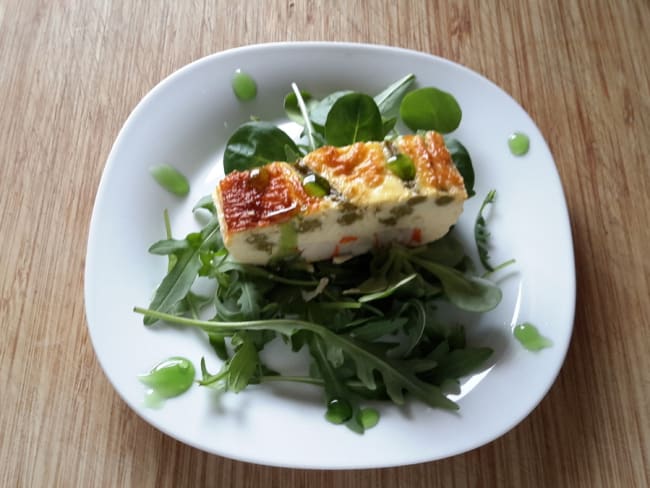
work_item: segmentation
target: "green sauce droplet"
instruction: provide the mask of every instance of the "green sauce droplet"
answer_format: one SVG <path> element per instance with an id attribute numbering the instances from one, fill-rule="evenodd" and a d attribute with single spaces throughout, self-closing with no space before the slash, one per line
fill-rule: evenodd
<path id="1" fill-rule="evenodd" d="M 149 389 L 145 395 L 144 401 L 143 403 L 145 407 L 153 409 L 160 409 L 164 404 L 164 398 L 154 391 L 155 390 Z"/>
<path id="2" fill-rule="evenodd" d="M 508 140 L 508 145 L 510 150 L 513 155 L 518 156 L 522 156 L 526 154 L 529 150 L 530 142 L 528 136 L 520 132 L 516 132 L 511 134 Z"/>
<path id="3" fill-rule="evenodd" d="M 334 398 L 328 402 L 327 409 L 325 416 L 327 420 L 335 424 L 340 424 L 345 422 L 351 418 L 353 413 L 352 407 L 346 400 L 342 399 Z"/>
<path id="4" fill-rule="evenodd" d="M 524 323 L 515 326 L 513 333 L 516 339 L 527 349 L 533 351 L 537 351 L 549 347 L 553 345 L 552 341 L 541 335 L 536 327 L 529 323 Z"/>
<path id="5" fill-rule="evenodd" d="M 330 192 L 330 187 L 329 183 L 325 179 L 318 175 L 314 174 L 308 174 L 303 180 L 303 186 L 307 194 L 313 197 L 323 197 Z"/>
<path id="6" fill-rule="evenodd" d="M 150 372 L 146 374 L 138 375 L 138 378 L 142 383 L 151 388 L 145 399 L 145 404 L 152 403 L 156 404 L 163 399 L 177 396 L 188 390 L 192 385 L 195 375 L 195 369 L 192 363 L 187 359 L 180 357 L 171 357 L 159 363 L 152 368 Z"/>
<path id="7" fill-rule="evenodd" d="M 255 98 L 257 93 L 257 86 L 255 80 L 249 75 L 243 72 L 239 69 L 237 69 L 234 74 L 232 80 L 232 86 L 235 96 L 242 101 L 249 101 Z"/>
<path id="8" fill-rule="evenodd" d="M 365 429 L 369 429 L 377 425 L 380 416 L 378 411 L 373 408 L 365 408 L 359 411 L 358 418 L 359 422 L 363 427 Z"/>
<path id="9" fill-rule="evenodd" d="M 412 159 L 406 154 L 401 153 L 390 157 L 387 161 L 387 165 L 389 170 L 404 181 L 408 181 L 415 178 L 416 170 Z"/>
<path id="10" fill-rule="evenodd" d="M 178 170 L 172 166 L 167 164 L 163 164 L 150 167 L 150 173 L 156 181 L 166 190 L 180 197 L 185 196 L 189 193 L 190 187 L 187 178 Z"/>

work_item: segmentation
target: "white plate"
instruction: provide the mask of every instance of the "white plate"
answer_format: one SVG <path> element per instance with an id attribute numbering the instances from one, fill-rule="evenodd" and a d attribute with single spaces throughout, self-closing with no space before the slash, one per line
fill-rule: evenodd
<path id="1" fill-rule="evenodd" d="M 153 426 L 181 441 L 211 453 L 261 464 L 306 468 L 359 468 L 403 465 L 439 459 L 482 446 L 515 426 L 540 402 L 558 374 L 571 337 L 575 299 L 574 261 L 569 221 L 561 184 L 550 151 L 533 121 L 513 99 L 482 76 L 447 60 L 416 52 L 380 46 L 320 43 L 288 43 L 252 46 L 219 53 L 194 62 L 165 79 L 140 102 L 126 122 L 110 154 L 99 187 L 90 229 L 85 278 L 86 311 L 90 334 L 98 358 L 111 383 L 131 408 Z M 198 366 L 200 356 L 207 356 L 209 369 L 216 370 L 220 364 L 199 332 L 169 327 L 146 328 L 132 310 L 134 305 L 146 306 L 165 272 L 166 260 L 146 253 L 149 245 L 164 235 L 162 211 L 168 207 L 177 238 L 200 227 L 190 212 L 195 201 L 212 190 L 219 175 L 224 144 L 234 129 L 252 115 L 280 122 L 283 116 L 282 101 L 292 82 L 318 96 L 340 89 L 352 89 L 372 94 L 411 71 L 421 86 L 433 85 L 455 94 L 463 110 L 463 120 L 455 135 L 466 145 L 475 163 L 477 196 L 469 200 L 457 228 L 468 249 L 473 249 L 472 226 L 483 196 L 492 188 L 498 189 L 498 202 L 489 217 L 494 263 L 514 257 L 518 263 L 503 278 L 504 301 L 491 313 L 467 318 L 471 338 L 497 350 L 492 367 L 464 383 L 458 414 L 432 409 L 414 401 L 404 408 L 380 404 L 381 422 L 362 436 L 324 421 L 320 391 L 308 386 L 262 386 L 217 398 L 210 389 L 196 387 L 157 410 L 143 408 L 144 389 L 135 376 L 173 354 L 188 357 Z M 158 163 L 171 163 L 190 177 L 192 193 L 183 200 L 165 193 L 152 179 L 147 168 Z M 518 322 L 532 321 L 555 345 L 536 354 L 524 350 L 512 337 L 511 328 Z M 259 85 L 256 100 L 242 104 L 232 94 L 230 78 L 238 67 L 252 75 Z M 530 137 L 530 152 L 524 157 L 513 157 L 506 143 L 512 131 L 522 131 Z"/>

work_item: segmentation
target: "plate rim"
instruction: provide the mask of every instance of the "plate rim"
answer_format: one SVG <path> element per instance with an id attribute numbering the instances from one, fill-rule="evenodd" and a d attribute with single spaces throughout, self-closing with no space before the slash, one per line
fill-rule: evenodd
<path id="1" fill-rule="evenodd" d="M 305 469 L 364 469 L 410 465 L 443 459 L 473 450 L 497 439 L 518 425 L 538 407 L 556 381 L 566 358 L 574 328 L 576 299 L 575 251 L 566 194 L 558 170 L 557 164 L 540 129 L 528 113 L 515 98 L 487 77 L 465 66 L 451 60 L 432 54 L 401 47 L 379 44 L 344 42 L 312 41 L 285 41 L 245 45 L 223 50 L 201 57 L 173 71 L 156 84 L 142 97 L 131 111 L 119 131 L 111 147 L 102 171 L 94 201 L 87 238 L 84 271 L 84 307 L 87 326 L 94 352 L 104 374 L 113 388 L 133 412 L 154 428 L 179 441 L 208 453 L 242 461 L 263 465 Z M 468 75 L 492 86 L 515 103 L 540 133 L 552 160 L 554 174 L 562 196 L 563 226 L 568 239 L 566 249 L 572 265 L 566 277 L 570 282 L 571 294 L 568 298 L 571 318 L 568 324 L 567 339 L 545 387 L 527 409 L 496 433 L 492 432 L 484 438 L 472 443 L 471 447 L 460 448 L 443 456 L 432 458 L 426 456 L 407 462 L 380 462 L 373 464 L 366 463 L 356 466 L 352 464 L 341 467 L 316 463 L 312 465 L 270 462 L 255 456 L 236 456 L 229 453 L 219 452 L 193 441 L 191 437 L 179 435 L 143 416 L 117 387 L 98 353 L 91 325 L 91 316 L 94 312 L 89 297 L 92 289 L 88 278 L 92 275 L 96 249 L 93 245 L 93 237 L 97 232 L 96 206 L 103 199 L 106 189 L 106 176 L 117 163 L 117 154 L 125 136 L 140 115 L 156 97 L 159 91 L 172 81 L 203 65 L 228 56 L 234 56 L 251 51 L 287 49 L 349 49 L 387 52 L 420 57 L 426 60 L 450 65 L 455 69 L 460 69 Z"/>

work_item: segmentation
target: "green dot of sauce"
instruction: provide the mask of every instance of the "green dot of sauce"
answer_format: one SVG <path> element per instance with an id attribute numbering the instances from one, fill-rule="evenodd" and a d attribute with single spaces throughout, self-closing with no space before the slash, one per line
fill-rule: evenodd
<path id="1" fill-rule="evenodd" d="M 156 401 L 156 397 L 163 399 L 177 396 L 188 390 L 193 385 L 195 374 L 195 369 L 192 363 L 187 359 L 180 357 L 171 357 L 162 361 L 156 365 L 146 374 L 138 375 L 138 378 L 142 383 L 151 388 L 151 392 L 147 393 L 148 398 L 145 399 L 145 404 Z"/>
<path id="2" fill-rule="evenodd" d="M 353 413 L 352 407 L 346 400 L 342 399 L 334 398 L 328 402 L 327 406 L 327 410 L 325 416 L 327 420 L 335 424 L 340 424 L 345 422 L 351 418 Z"/>
<path id="3" fill-rule="evenodd" d="M 511 134 L 508 140 L 508 145 L 510 150 L 513 155 L 518 156 L 523 156 L 529 151 L 530 141 L 527 135 L 520 132 L 516 132 Z"/>
<path id="4" fill-rule="evenodd" d="M 187 179 L 179 170 L 168 164 L 153 165 L 149 169 L 150 173 L 157 183 L 169 192 L 181 197 L 185 196 L 189 193 L 190 187 Z"/>
<path id="5" fill-rule="evenodd" d="M 232 78 L 232 88 L 235 95 L 240 101 L 249 101 L 255 98 L 257 94 L 257 86 L 255 80 L 249 75 L 237 68 Z"/>
<path id="6" fill-rule="evenodd" d="M 373 408 L 365 408 L 359 411 L 358 418 L 359 422 L 364 429 L 369 429 L 377 425 L 380 416 L 378 411 Z"/>
<path id="7" fill-rule="evenodd" d="M 145 407 L 152 409 L 159 409 L 163 407 L 165 399 L 162 397 L 152 389 L 149 389 L 145 395 L 144 401 L 143 403 Z"/>
<path id="8" fill-rule="evenodd" d="M 308 174 L 303 180 L 303 186 L 307 194 L 313 197 L 323 197 L 330 192 L 330 186 L 328 182 L 323 178 L 315 174 Z"/>
<path id="9" fill-rule="evenodd" d="M 527 349 L 531 351 L 538 351 L 553 345 L 552 341 L 541 335 L 537 328 L 533 325 L 529 323 L 525 323 L 514 326 L 513 333 L 516 339 Z"/>
<path id="10" fill-rule="evenodd" d="M 387 165 L 389 170 L 401 179 L 406 181 L 414 179 L 416 172 L 413 160 L 406 154 L 401 153 L 391 157 L 387 161 Z"/>

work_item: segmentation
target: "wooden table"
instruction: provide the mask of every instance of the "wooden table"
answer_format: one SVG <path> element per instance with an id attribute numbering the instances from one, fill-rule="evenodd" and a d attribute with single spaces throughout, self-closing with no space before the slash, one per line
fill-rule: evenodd
<path id="1" fill-rule="evenodd" d="M 650 258 L 650 38 L 650 4 L 647 0 L 539 1 L 526 6 L 517 1 L 486 2 L 364 1 L 185 1 L 156 2 L 5 0 L 0 3 L 0 257 L 0 315 L 3 333 L 0 342 L 0 486 L 235 486 L 373 487 L 378 486 L 599 486 L 644 487 L 650 485 Z M 535 119 L 550 144 L 563 182 L 572 219 L 578 286 L 575 330 L 568 356 L 557 382 L 538 408 L 515 429 L 489 445 L 446 460 L 402 468 L 338 472 L 289 470 L 246 464 L 203 453 L 163 435 L 136 416 L 110 387 L 95 358 L 84 319 L 83 276 L 88 225 L 101 172 L 115 137 L 132 108 L 161 78 L 201 56 L 244 44 L 287 40 L 343 40 L 395 45 L 444 56 L 480 72 L 512 94 Z"/>

